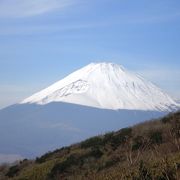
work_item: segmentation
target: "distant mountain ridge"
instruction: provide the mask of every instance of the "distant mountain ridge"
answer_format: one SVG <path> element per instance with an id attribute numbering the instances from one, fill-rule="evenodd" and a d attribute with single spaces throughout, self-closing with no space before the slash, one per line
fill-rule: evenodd
<path id="1" fill-rule="evenodd" d="M 125 127 L 146 120 L 162 116 L 167 113 L 163 112 L 153 111 L 127 110 L 120 110 L 116 111 L 114 110 L 102 109 L 91 107 L 67 103 L 59 102 L 54 102 L 43 105 L 33 104 L 20 104 L 14 105 L 0 111 L 0 154 L 12 154 L 24 157 L 32 158 L 36 156 L 58 147 L 69 145 L 73 143 L 78 142 L 88 137 L 103 133 Z"/>

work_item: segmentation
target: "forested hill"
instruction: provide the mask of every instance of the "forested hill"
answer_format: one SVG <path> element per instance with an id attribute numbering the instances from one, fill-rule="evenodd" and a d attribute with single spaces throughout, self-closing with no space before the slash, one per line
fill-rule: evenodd
<path id="1" fill-rule="evenodd" d="M 3 180 L 9 179 L 20 180 L 59 180 L 63 179 L 74 180 L 117 180 L 123 179 L 144 180 L 176 180 L 180 179 L 180 112 L 176 112 L 160 119 L 154 120 L 139 124 L 135 126 L 122 129 L 116 132 L 110 132 L 104 135 L 93 137 L 82 142 L 71 146 L 62 148 L 46 154 L 34 160 L 24 160 L 15 165 L 9 167 L 3 164 L 0 168 L 0 179 Z"/>

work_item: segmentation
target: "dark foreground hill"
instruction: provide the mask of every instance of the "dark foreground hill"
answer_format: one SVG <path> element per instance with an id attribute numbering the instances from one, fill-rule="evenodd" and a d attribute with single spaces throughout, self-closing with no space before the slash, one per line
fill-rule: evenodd
<path id="1" fill-rule="evenodd" d="M 82 142 L 71 146 L 62 148 L 46 154 L 34 160 L 24 160 L 15 165 L 9 167 L 5 165 L 1 166 L 0 171 L 0 179 L 3 180 L 9 179 L 18 180 L 59 180 L 63 179 L 72 180 L 87 180 L 85 179 L 94 180 L 118 180 L 122 179 L 143 180 L 180 180 L 180 112 L 176 112 L 157 120 L 154 120 L 139 124 L 135 126 L 122 129 L 116 132 L 110 132 L 104 135 L 93 137 Z"/>

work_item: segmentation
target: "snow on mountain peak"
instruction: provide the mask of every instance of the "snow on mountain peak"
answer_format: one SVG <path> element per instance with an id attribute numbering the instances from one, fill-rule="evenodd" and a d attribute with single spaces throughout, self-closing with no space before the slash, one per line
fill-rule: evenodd
<path id="1" fill-rule="evenodd" d="M 139 76 L 132 73 L 128 71 L 123 67 L 113 63 L 92 63 L 78 70 L 61 80 L 47 88 L 35 94 L 21 102 L 22 104 L 27 103 L 34 103 L 43 105 L 52 102 L 64 102 L 82 105 L 100 108 L 107 109 L 112 109 L 116 110 L 118 109 L 141 110 L 148 110 L 169 111 L 174 108 L 178 106 L 175 101 L 170 98 L 167 94 L 163 92 L 157 87 L 155 85 Z"/>

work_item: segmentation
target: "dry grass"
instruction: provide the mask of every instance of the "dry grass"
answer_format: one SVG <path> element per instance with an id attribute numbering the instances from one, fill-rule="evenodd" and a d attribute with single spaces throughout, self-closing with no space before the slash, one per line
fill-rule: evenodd
<path id="1" fill-rule="evenodd" d="M 48 153 L 32 162 L 33 161 L 24 161 L 20 163 L 15 167 L 0 166 L 0 179 L 29 180 L 57 180 L 61 179 L 76 180 L 87 180 L 85 179 L 94 180 L 118 180 L 122 179 L 144 180 L 176 180 L 180 179 L 180 112 L 177 113 L 171 114 L 161 119 L 149 121 L 144 123 L 139 124 L 131 128 L 127 128 L 114 132 L 108 133 L 105 135 L 97 136 L 89 139 L 81 143 L 77 144 Z"/>

